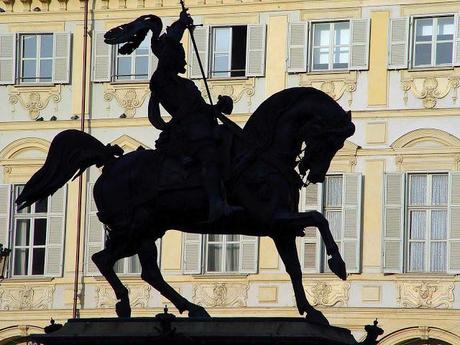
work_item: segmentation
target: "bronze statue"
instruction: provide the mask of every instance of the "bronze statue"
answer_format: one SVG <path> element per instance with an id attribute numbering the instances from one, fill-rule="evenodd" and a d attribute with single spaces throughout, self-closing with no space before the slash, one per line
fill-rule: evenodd
<path id="1" fill-rule="evenodd" d="M 159 58 L 158 68 L 153 75 L 150 86 L 152 91 L 149 107 L 149 118 L 154 126 L 163 130 L 155 150 L 139 150 L 126 154 L 117 146 L 104 145 L 89 134 L 74 130 L 63 131 L 54 138 L 44 165 L 30 180 L 16 202 L 21 209 L 55 192 L 74 176 L 80 174 L 91 165 L 103 166 L 102 174 L 94 185 L 94 196 L 99 218 L 109 231 L 105 249 L 93 255 L 92 259 L 114 290 L 119 301 L 116 306 L 117 316 L 129 317 L 131 312 L 127 290 L 114 272 L 114 263 L 122 258 L 138 254 L 142 267 L 142 278 L 172 302 L 181 313 L 187 310 L 190 317 L 209 317 L 205 309 L 188 301 L 165 282 L 157 265 L 157 252 L 154 242 L 170 229 L 203 234 L 241 234 L 253 236 L 268 236 L 272 238 L 291 278 L 299 314 L 305 314 L 308 321 L 329 324 L 324 315 L 308 303 L 302 283 L 302 274 L 295 244 L 295 236 L 302 236 L 307 225 L 317 227 L 325 244 L 330 269 L 344 281 L 347 276 L 345 266 L 329 228 L 328 222 L 319 211 L 298 212 L 299 190 L 304 184 L 302 178 L 307 174 L 308 183 L 323 182 L 331 160 L 354 130 L 350 112 L 346 112 L 330 97 L 317 89 L 300 87 L 283 90 L 270 97 L 261 104 L 242 130 L 219 112 L 231 112 L 231 104 L 226 97 L 214 107 L 205 103 L 194 83 L 177 75 L 184 71 L 185 61 L 180 39 L 184 30 L 194 24 L 184 9 L 180 18 L 161 36 L 162 21 L 154 15 L 143 16 L 132 22 L 110 30 L 105 37 L 109 44 L 126 43 L 119 51 L 130 54 L 152 30 L 152 50 Z M 159 115 L 159 102 L 173 116 L 171 122 L 165 123 Z M 304 142 L 306 146 L 305 155 L 298 161 Z M 223 119 L 224 125 L 217 125 L 216 117 Z"/>

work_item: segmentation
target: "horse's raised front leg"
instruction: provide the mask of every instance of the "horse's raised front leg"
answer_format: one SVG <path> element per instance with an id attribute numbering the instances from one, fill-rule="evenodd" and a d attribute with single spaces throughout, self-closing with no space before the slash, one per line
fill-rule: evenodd
<path id="1" fill-rule="evenodd" d="M 116 261 L 125 257 L 130 256 L 130 254 L 123 252 L 112 247 L 109 247 L 92 255 L 92 260 L 105 278 L 111 286 L 115 293 L 117 299 L 119 300 L 116 304 L 116 312 L 118 317 L 131 317 L 131 311 L 128 290 L 119 279 L 113 268 Z"/>
<path id="2" fill-rule="evenodd" d="M 317 227 L 319 231 L 326 248 L 326 254 L 332 257 L 328 261 L 329 269 L 344 281 L 347 277 L 346 267 L 329 227 L 329 223 L 322 213 L 315 211 L 309 211 L 307 212 L 281 212 L 275 215 L 274 219 L 277 225 L 282 228 L 284 227 L 303 228 L 311 226 Z"/>
<path id="3" fill-rule="evenodd" d="M 287 272 L 291 279 L 296 300 L 298 310 L 301 315 L 307 313 L 306 319 L 312 322 L 324 324 L 328 325 L 329 323 L 325 316 L 319 311 L 314 308 L 307 300 L 302 281 L 302 274 L 295 243 L 295 236 L 289 235 L 281 235 L 273 238 L 274 241 L 279 254 L 284 263 Z"/>
<path id="4" fill-rule="evenodd" d="M 211 317 L 204 308 L 198 305 L 191 303 L 177 292 L 165 281 L 157 264 L 157 249 L 154 243 L 155 242 L 145 241 L 141 246 L 138 252 L 139 257 L 142 268 L 142 273 L 141 275 L 142 279 L 148 283 L 158 291 L 165 297 L 171 301 L 181 314 L 186 310 L 189 312 L 189 317 Z"/>

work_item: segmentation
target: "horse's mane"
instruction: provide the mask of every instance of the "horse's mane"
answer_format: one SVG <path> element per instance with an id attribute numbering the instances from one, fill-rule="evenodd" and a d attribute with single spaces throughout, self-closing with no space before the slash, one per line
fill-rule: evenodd
<path id="1" fill-rule="evenodd" d="M 315 113 L 322 116 L 320 120 L 323 125 L 331 121 L 337 122 L 335 127 L 346 126 L 345 112 L 331 97 L 322 91 L 311 87 L 293 87 L 276 93 L 265 100 L 250 117 L 243 130 L 244 136 L 251 142 L 256 143 L 259 149 L 264 149 L 270 146 L 279 122 L 284 120 L 283 117 L 296 107 L 303 106 L 302 111 L 306 113 Z M 339 118 L 337 114 L 344 114 Z M 302 101 L 306 103 L 299 103 Z"/>

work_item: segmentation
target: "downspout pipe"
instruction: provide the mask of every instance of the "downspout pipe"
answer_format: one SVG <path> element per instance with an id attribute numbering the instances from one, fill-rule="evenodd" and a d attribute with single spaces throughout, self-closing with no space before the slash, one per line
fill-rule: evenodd
<path id="1" fill-rule="evenodd" d="M 79 318 L 77 307 L 78 301 L 78 286 L 79 282 L 80 260 L 81 225 L 82 211 L 82 202 L 83 180 L 83 175 L 80 175 L 78 179 L 77 217 L 77 226 L 75 259 L 74 280 L 73 299 L 72 318 Z M 88 39 L 88 6 L 89 0 L 84 0 L 84 20 L 83 41 L 82 64 L 82 91 L 81 102 L 80 125 L 80 130 L 84 132 L 85 130 L 85 120 L 86 100 L 87 78 L 87 61 Z"/>

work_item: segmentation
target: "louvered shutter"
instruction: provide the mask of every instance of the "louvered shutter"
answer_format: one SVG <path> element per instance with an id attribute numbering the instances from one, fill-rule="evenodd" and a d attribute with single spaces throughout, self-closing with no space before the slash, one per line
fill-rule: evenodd
<path id="1" fill-rule="evenodd" d="M 305 237 L 300 238 L 301 246 L 300 250 L 301 260 L 303 265 L 302 270 L 307 273 L 316 273 L 320 271 L 320 235 L 318 229 L 315 227 L 307 227 L 305 230 Z M 311 184 L 301 190 L 301 205 L 300 209 L 306 211 L 321 211 L 322 207 L 322 184 Z"/>
<path id="2" fill-rule="evenodd" d="M 453 53 L 454 57 L 453 58 L 454 66 L 460 66 L 460 15 L 456 13 L 455 18 L 455 31 L 454 38 L 455 38 L 454 42 L 454 46 Z"/>
<path id="3" fill-rule="evenodd" d="M 71 33 L 64 32 L 66 33 L 53 33 L 53 52 L 54 56 L 53 63 L 53 83 L 66 84 L 70 82 L 70 63 L 71 41 Z"/>
<path id="4" fill-rule="evenodd" d="M 288 44 L 288 61 L 287 68 L 288 72 L 307 72 L 307 58 L 308 22 L 300 22 L 298 23 L 289 23 Z"/>
<path id="5" fill-rule="evenodd" d="M 199 55 L 203 66 L 204 71 L 206 78 L 208 75 L 208 60 L 209 38 L 209 26 L 204 26 L 202 27 L 196 27 L 193 33 Z M 190 78 L 198 79 L 203 77 L 202 75 L 199 64 L 193 44 L 190 37 L 190 41 L 189 45 L 190 49 L 189 54 L 190 58 L 189 69 L 189 74 Z"/>
<path id="6" fill-rule="evenodd" d="M 93 38 L 93 60 L 92 81 L 97 82 L 107 82 L 111 81 L 111 75 L 112 53 L 112 46 L 105 43 L 104 40 L 104 36 L 105 32 L 95 31 Z"/>
<path id="7" fill-rule="evenodd" d="M 12 211 L 13 200 L 10 200 L 11 194 L 11 186 L 4 184 L 0 184 L 0 242 L 5 248 L 9 248 L 8 237 L 9 230 L 9 226 L 10 210 Z"/>
<path id="8" fill-rule="evenodd" d="M 408 66 L 408 50 L 409 28 L 409 17 L 403 17 L 401 18 L 390 18 L 389 31 L 389 46 L 388 69 L 406 69 Z"/>
<path id="9" fill-rule="evenodd" d="M 265 72 L 265 68 L 266 30 L 266 26 L 262 24 L 256 25 L 247 25 L 247 39 L 246 62 L 246 76 L 264 76 Z"/>
<path id="10" fill-rule="evenodd" d="M 184 237 L 183 246 L 183 274 L 200 274 L 202 271 L 202 234 L 187 233 L 183 233 L 183 239 Z"/>
<path id="11" fill-rule="evenodd" d="M 405 190 L 404 173 L 389 173 L 384 175 L 384 200 L 383 223 L 383 252 L 384 256 L 383 261 L 383 267 L 384 273 L 402 273 L 403 269 L 404 215 Z"/>
<path id="12" fill-rule="evenodd" d="M 15 71 L 16 49 L 16 34 L 0 34 L 0 85 L 6 85 L 15 83 Z"/>
<path id="13" fill-rule="evenodd" d="M 351 43 L 350 66 L 350 70 L 368 70 L 369 53 L 370 23 L 370 19 L 360 19 L 358 20 L 351 20 Z"/>
<path id="14" fill-rule="evenodd" d="M 63 260 L 63 250 L 65 231 L 65 219 L 66 197 L 66 187 L 62 187 L 53 194 L 49 199 L 49 204 L 47 216 L 47 232 L 46 247 L 45 270 L 45 276 L 62 276 Z"/>
<path id="15" fill-rule="evenodd" d="M 354 173 L 352 174 L 343 174 L 342 225 L 343 227 L 342 232 L 343 236 L 342 240 L 343 255 L 347 268 L 347 272 L 352 273 L 356 273 L 360 272 L 361 244 L 361 216 L 362 194 L 362 174 Z"/>
<path id="16" fill-rule="evenodd" d="M 240 253 L 240 273 L 257 273 L 258 265 L 258 237 L 241 235 L 241 240 L 240 244 L 241 248 Z"/>
<path id="17" fill-rule="evenodd" d="M 87 190 L 87 206 L 86 233 L 86 255 L 85 259 L 86 273 L 89 275 L 101 275 L 98 269 L 91 259 L 92 255 L 102 250 L 104 247 L 105 234 L 103 224 L 99 220 L 97 216 L 97 208 L 93 196 L 93 190 L 94 184 L 89 182 Z"/>
<path id="18" fill-rule="evenodd" d="M 449 199 L 449 226 L 448 249 L 448 273 L 455 274 L 460 274 L 460 172 L 451 172 L 449 175 L 449 187 L 450 192 Z"/>

